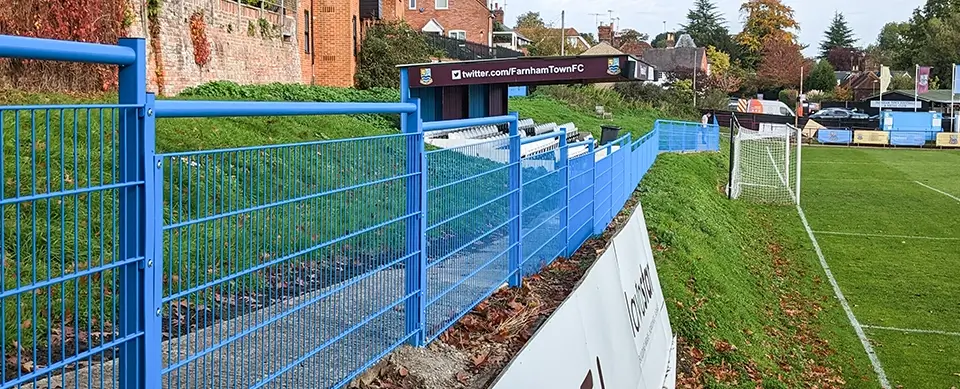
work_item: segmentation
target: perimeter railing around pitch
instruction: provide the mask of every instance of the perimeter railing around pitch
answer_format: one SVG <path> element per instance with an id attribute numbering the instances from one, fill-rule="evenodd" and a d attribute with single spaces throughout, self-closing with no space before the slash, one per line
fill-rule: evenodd
<path id="1" fill-rule="evenodd" d="M 123 39 L 118 47 L 2 36 L 0 56 L 115 64 L 120 70 L 120 94 L 116 105 L 0 106 L 1 180 L 6 184 L 0 200 L 0 237 L 4 254 L 0 334 L 7 356 L 0 389 L 23 387 L 183 388 L 288 386 L 342 387 L 403 343 L 421 346 L 437 337 L 504 284 L 513 286 L 558 258 L 571 255 L 588 237 L 601 233 L 619 211 L 660 152 L 664 130 L 674 136 L 700 127 L 659 121 L 652 132 L 634 142 L 629 135 L 598 148 L 591 142 L 567 144 L 565 131 L 521 138 L 516 115 L 422 123 L 418 100 L 400 103 L 288 103 L 155 100 L 147 91 L 144 41 Z M 400 114 L 401 133 L 362 138 L 166 153 L 156 148 L 156 121 L 170 118 L 366 114 Z M 496 124 L 509 126 L 509 135 L 467 146 L 427 150 L 424 132 Z M 556 144 L 520 158 L 522 147 L 552 139 Z M 684 143 L 668 150 L 696 151 L 700 145 Z"/>

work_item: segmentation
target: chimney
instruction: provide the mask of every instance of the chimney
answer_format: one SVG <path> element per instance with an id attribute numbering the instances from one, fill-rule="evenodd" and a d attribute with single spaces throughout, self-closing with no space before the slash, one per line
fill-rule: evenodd
<path id="1" fill-rule="evenodd" d="M 598 40 L 601 42 L 605 42 L 613 46 L 613 30 L 612 26 L 608 25 L 600 25 L 598 28 Z"/>
<path id="2" fill-rule="evenodd" d="M 667 33 L 666 42 L 667 49 L 668 48 L 674 48 L 676 41 L 674 33 Z"/>
<path id="3" fill-rule="evenodd" d="M 495 21 L 503 25 L 505 25 L 505 11 L 500 7 L 498 3 L 494 3 L 493 6 L 493 14 Z"/>

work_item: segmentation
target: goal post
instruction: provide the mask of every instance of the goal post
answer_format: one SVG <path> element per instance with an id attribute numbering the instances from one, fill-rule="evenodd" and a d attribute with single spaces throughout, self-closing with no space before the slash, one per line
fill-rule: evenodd
<path id="1" fill-rule="evenodd" d="M 728 195 L 731 199 L 745 199 L 760 202 L 776 204 L 799 204 L 801 155 L 801 134 L 799 129 L 790 125 L 762 125 L 759 131 L 742 128 L 735 124 L 732 129 L 731 160 L 729 176 Z"/>

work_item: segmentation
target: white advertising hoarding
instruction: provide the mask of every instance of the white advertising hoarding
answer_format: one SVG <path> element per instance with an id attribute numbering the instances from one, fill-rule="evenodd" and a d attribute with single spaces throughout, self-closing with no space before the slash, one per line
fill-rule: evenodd
<path id="1" fill-rule="evenodd" d="M 618 389 L 623 388 L 651 389 L 673 388 L 675 384 L 675 340 L 671 331 L 665 303 L 656 270 L 641 208 L 638 206 L 625 227 L 614 237 L 612 242 L 587 273 L 581 283 L 528 342 L 492 385 L 493 389 L 546 388 Z"/>

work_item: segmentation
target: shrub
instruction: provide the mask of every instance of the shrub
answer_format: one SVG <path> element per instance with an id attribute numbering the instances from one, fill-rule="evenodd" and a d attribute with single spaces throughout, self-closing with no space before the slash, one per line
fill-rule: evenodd
<path id="1" fill-rule="evenodd" d="M 390 87 L 397 88 L 399 84 L 399 70 L 397 65 L 428 62 L 432 53 L 432 49 L 421 34 L 411 28 L 403 21 L 376 23 L 368 29 L 362 43 L 358 54 L 357 69 L 355 81 L 357 87 L 364 89 L 380 87 Z"/>

